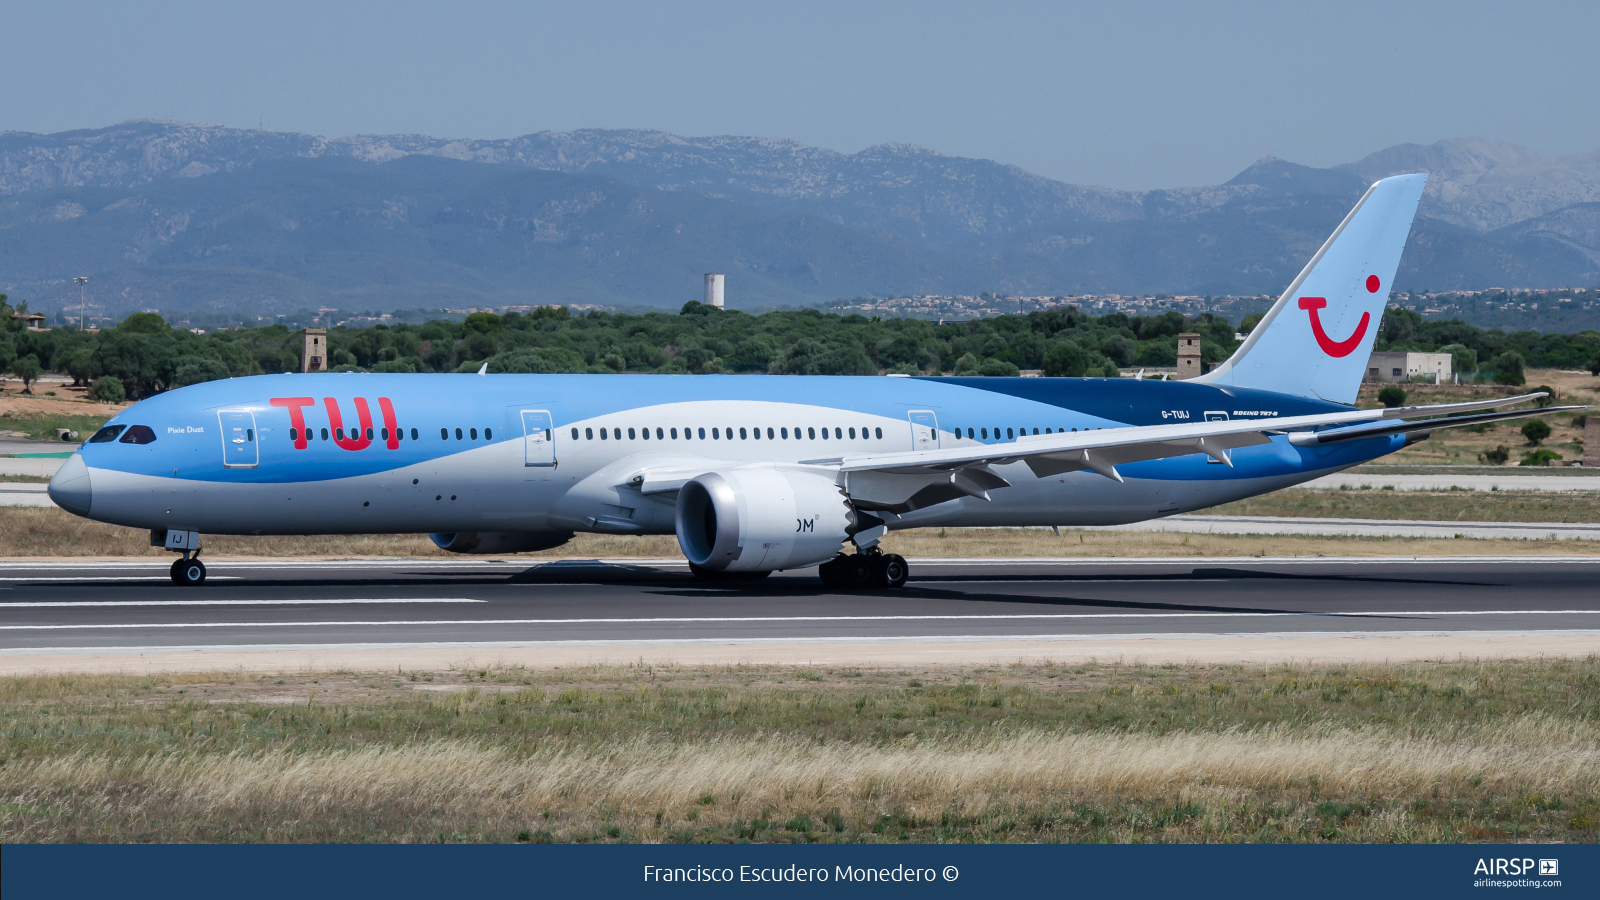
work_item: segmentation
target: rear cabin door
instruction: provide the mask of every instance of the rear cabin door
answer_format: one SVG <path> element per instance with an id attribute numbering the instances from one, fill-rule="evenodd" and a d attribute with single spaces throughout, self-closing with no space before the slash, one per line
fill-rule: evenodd
<path id="1" fill-rule="evenodd" d="M 525 466 L 552 466 L 556 464 L 553 442 L 553 422 L 549 412 L 541 410 L 522 410 L 521 415 L 524 431 Z"/>
<path id="2" fill-rule="evenodd" d="M 252 410 L 225 410 L 218 413 L 223 444 L 224 466 L 228 468 L 254 468 L 258 466 L 259 458 L 255 419 Z"/>
<path id="3" fill-rule="evenodd" d="M 909 411 L 908 416 L 910 421 L 912 441 L 912 449 L 917 450 L 929 450 L 938 449 L 940 445 L 937 421 L 934 411 Z"/>

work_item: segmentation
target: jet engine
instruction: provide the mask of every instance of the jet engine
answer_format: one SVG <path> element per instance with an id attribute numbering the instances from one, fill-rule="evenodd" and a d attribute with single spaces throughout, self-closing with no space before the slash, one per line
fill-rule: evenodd
<path id="1" fill-rule="evenodd" d="M 833 558 L 852 531 L 856 518 L 841 488 L 830 478 L 803 472 L 787 472 L 769 468 L 744 468 L 703 474 L 685 483 L 678 493 L 675 515 L 676 534 L 682 551 L 693 566 L 710 572 L 762 572 L 813 565 Z"/>
<path id="2" fill-rule="evenodd" d="M 569 532 L 459 532 L 461 533 L 430 533 L 430 539 L 440 548 L 449 552 L 468 554 L 502 554 L 539 551 L 560 546 L 572 539 L 573 534 Z"/>

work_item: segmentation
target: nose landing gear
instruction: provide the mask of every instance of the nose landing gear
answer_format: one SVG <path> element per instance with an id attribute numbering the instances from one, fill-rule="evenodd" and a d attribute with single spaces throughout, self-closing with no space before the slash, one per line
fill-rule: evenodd
<path id="1" fill-rule="evenodd" d="M 187 555 L 173 562 L 170 572 L 173 583 L 180 586 L 197 586 L 203 584 L 206 578 L 207 572 L 206 568 L 197 556 L 191 557 Z"/>
<path id="2" fill-rule="evenodd" d="M 908 578 L 909 568 L 905 559 L 897 554 L 886 554 L 875 547 L 850 555 L 841 554 L 819 566 L 819 574 L 825 586 L 854 590 L 879 589 L 897 589 L 903 587 Z"/>

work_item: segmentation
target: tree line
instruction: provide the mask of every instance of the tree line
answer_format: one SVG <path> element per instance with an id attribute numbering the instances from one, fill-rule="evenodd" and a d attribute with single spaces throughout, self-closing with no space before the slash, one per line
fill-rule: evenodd
<path id="1" fill-rule="evenodd" d="M 331 370 L 399 373 L 488 371 L 518 373 L 617 372 L 819 374 L 837 375 L 924 374 L 1012 376 L 1027 368 L 1051 376 L 1117 377 L 1119 368 L 1174 366 L 1178 333 L 1199 332 L 1204 363 L 1222 362 L 1239 346 L 1235 327 L 1217 314 L 1089 315 L 1075 307 L 942 324 L 921 320 L 827 314 L 811 309 L 753 315 L 690 302 L 677 312 L 573 314 L 564 307 L 537 308 L 528 313 L 471 313 L 464 320 L 328 329 L 327 356 Z M 196 333 L 173 326 L 156 313 L 134 313 L 116 326 L 95 332 L 70 327 L 28 332 L 0 294 L 0 365 L 29 385 L 43 370 L 66 373 L 100 400 L 141 399 L 176 387 L 229 377 L 300 370 L 301 335 L 280 325 Z M 1389 309 L 1382 320 L 1376 350 L 1449 351 L 1464 377 L 1522 384 L 1524 367 L 1588 368 L 1600 375 L 1600 331 L 1565 335 L 1485 330 L 1454 321 L 1424 321 L 1411 310 Z M 1257 314 L 1239 324 L 1245 333 L 1261 319 Z"/>

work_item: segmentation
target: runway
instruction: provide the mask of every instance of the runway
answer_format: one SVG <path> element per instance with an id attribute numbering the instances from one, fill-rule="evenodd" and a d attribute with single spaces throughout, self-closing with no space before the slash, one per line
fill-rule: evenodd
<path id="1" fill-rule="evenodd" d="M 722 583 L 697 580 L 678 562 L 664 560 L 527 562 L 447 560 L 213 562 L 210 581 L 198 589 L 172 586 L 163 561 L 0 563 L 0 660 L 10 656 L 376 649 L 627 648 L 707 644 L 743 646 L 744 658 L 759 658 L 762 645 L 809 643 L 1158 641 L 1226 638 L 1517 637 L 1536 649 L 1543 643 L 1600 652 L 1600 562 L 1574 558 L 1252 559 L 1193 560 L 918 560 L 903 591 L 858 594 L 826 590 L 810 572 L 780 573 L 757 583 Z"/>

